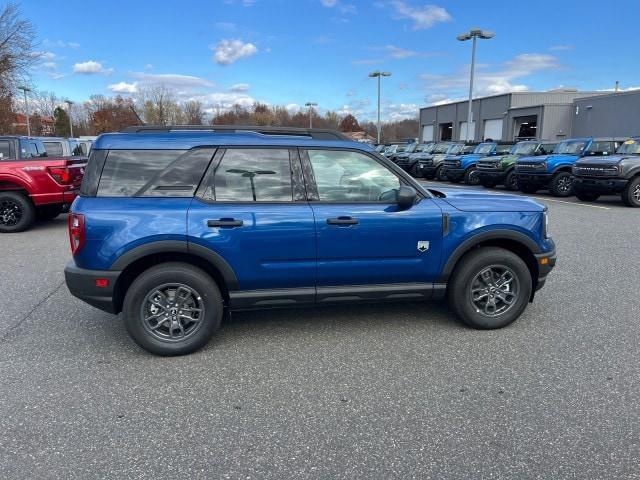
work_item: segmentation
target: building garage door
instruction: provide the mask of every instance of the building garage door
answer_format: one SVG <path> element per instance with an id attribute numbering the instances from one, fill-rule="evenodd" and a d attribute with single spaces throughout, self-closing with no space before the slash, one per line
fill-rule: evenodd
<path id="1" fill-rule="evenodd" d="M 433 125 L 425 125 L 424 127 L 423 125 L 422 137 L 422 141 L 425 142 L 433 141 L 434 137 L 434 129 Z"/>
<path id="2" fill-rule="evenodd" d="M 466 138 L 467 131 L 466 129 L 467 125 L 466 121 L 460 123 L 459 137 L 459 140 L 464 141 L 473 141 L 475 138 L 475 121 L 472 121 L 470 125 L 469 134 L 469 138 Z"/>
<path id="3" fill-rule="evenodd" d="M 502 139 L 503 119 L 492 119 L 490 120 L 485 120 L 484 130 L 484 134 L 483 139 L 487 139 L 500 140 Z"/>

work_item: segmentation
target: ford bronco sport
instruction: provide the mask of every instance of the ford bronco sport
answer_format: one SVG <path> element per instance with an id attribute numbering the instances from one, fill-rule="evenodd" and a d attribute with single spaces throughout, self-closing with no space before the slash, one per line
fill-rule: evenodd
<path id="1" fill-rule="evenodd" d="M 191 353 L 206 344 L 220 325 L 224 311 L 303 305 L 342 304 L 355 301 L 410 300 L 447 298 L 452 310 L 469 326 L 486 329 L 504 327 L 520 316 L 555 264 L 555 246 L 547 231 L 545 207 L 525 197 L 461 191 L 453 192 L 427 190 L 403 170 L 374 151 L 372 147 L 352 141 L 335 131 L 266 127 L 213 127 L 206 129 L 167 127 L 133 127 L 122 133 L 102 135 L 94 142 L 82 187 L 69 216 L 69 233 L 73 259 L 64 270 L 69 291 L 93 306 L 112 313 L 122 312 L 124 323 L 133 340 L 148 351 L 165 356 Z"/>

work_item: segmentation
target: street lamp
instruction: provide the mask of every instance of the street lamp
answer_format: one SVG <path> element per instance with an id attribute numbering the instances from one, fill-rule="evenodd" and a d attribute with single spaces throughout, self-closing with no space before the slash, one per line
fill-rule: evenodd
<path id="1" fill-rule="evenodd" d="M 474 74 L 475 64 L 476 44 L 477 38 L 486 39 L 491 39 L 496 35 L 492 32 L 475 28 L 466 33 L 457 36 L 457 40 L 463 42 L 468 40 L 472 40 L 472 54 L 470 76 L 469 98 L 468 103 L 468 112 L 466 128 L 466 141 L 469 141 L 469 131 L 471 127 L 472 119 L 472 100 L 473 92 Z"/>
<path id="2" fill-rule="evenodd" d="M 312 129 L 312 119 L 313 107 L 315 107 L 319 104 L 312 102 L 309 102 L 305 103 L 305 106 L 308 107 L 309 115 L 309 128 Z"/>
<path id="3" fill-rule="evenodd" d="M 25 108 L 25 112 L 27 127 L 27 136 L 31 136 L 30 128 L 29 115 L 28 105 L 27 98 L 27 92 L 31 92 L 31 89 L 25 86 L 21 86 L 17 88 L 25 93 L 24 94 Z"/>
<path id="4" fill-rule="evenodd" d="M 368 77 L 377 78 L 377 143 L 380 144 L 381 140 L 381 133 L 380 112 L 380 95 L 381 81 L 381 77 L 388 77 L 392 74 L 389 72 L 373 71 L 375 72 L 370 73 Z"/>
<path id="5" fill-rule="evenodd" d="M 64 103 L 66 103 L 68 107 L 68 113 L 70 129 L 70 137 L 68 138 L 73 138 L 73 128 L 71 114 L 71 104 L 72 106 L 74 102 L 73 102 L 69 100 L 65 100 Z"/>

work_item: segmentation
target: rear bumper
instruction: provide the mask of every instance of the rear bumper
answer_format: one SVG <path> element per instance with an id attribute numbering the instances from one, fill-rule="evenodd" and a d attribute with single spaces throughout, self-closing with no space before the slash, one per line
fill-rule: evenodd
<path id="1" fill-rule="evenodd" d="M 61 204 L 66 205 L 70 205 L 75 199 L 79 194 L 79 189 L 74 189 L 72 190 L 60 191 L 53 193 L 42 193 L 44 194 L 37 193 L 31 194 L 31 198 L 36 206 Z"/>
<path id="2" fill-rule="evenodd" d="M 548 274 L 552 271 L 555 266 L 556 262 L 556 250 L 555 247 L 552 251 L 544 253 L 539 254 L 535 254 L 538 266 L 538 278 L 536 287 L 536 291 L 540 290 L 544 285 L 546 281 Z"/>
<path id="3" fill-rule="evenodd" d="M 618 193 L 622 192 L 628 183 L 628 180 L 616 178 L 604 178 L 582 177 L 574 177 L 573 184 L 575 189 L 583 191 L 606 194 L 607 193 Z"/>
<path id="4" fill-rule="evenodd" d="M 66 266 L 64 272 L 67 286 L 72 295 L 101 310 L 111 313 L 118 313 L 118 310 L 115 295 L 117 282 L 121 272 L 119 271 L 104 271 L 83 269 L 76 266 L 74 262 L 70 261 Z M 96 286 L 96 280 L 106 280 L 108 284 L 104 287 L 100 287 Z"/>
<path id="5" fill-rule="evenodd" d="M 554 174 L 544 173 L 521 173 L 516 171 L 517 178 L 519 184 L 526 184 L 544 186 L 549 184 Z"/>

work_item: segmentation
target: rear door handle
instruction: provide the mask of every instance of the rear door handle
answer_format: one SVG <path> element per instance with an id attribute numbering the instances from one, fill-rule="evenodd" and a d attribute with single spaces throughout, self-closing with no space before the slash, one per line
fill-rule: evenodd
<path id="1" fill-rule="evenodd" d="M 335 218 L 331 218 L 327 219 L 327 224 L 332 225 L 354 225 L 359 223 L 358 219 L 346 216 L 340 216 L 342 217 Z"/>
<path id="2" fill-rule="evenodd" d="M 208 227 L 226 227 L 230 228 L 239 227 L 243 226 L 243 220 L 238 220 L 231 218 L 223 218 L 218 220 L 208 220 L 207 223 Z"/>

